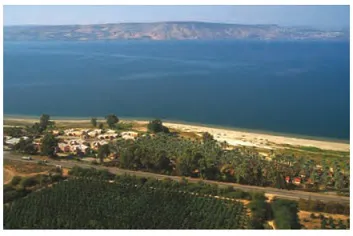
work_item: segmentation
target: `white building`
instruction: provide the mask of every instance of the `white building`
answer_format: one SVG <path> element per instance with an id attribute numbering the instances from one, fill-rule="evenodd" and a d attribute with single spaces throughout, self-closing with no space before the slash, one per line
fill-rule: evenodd
<path id="1" fill-rule="evenodd" d="M 21 138 L 11 138 L 5 141 L 5 143 L 9 145 L 15 145 L 19 143 Z M 27 140 L 28 138 L 29 137 L 24 137 L 26 136 L 22 137 L 22 139 Z"/>

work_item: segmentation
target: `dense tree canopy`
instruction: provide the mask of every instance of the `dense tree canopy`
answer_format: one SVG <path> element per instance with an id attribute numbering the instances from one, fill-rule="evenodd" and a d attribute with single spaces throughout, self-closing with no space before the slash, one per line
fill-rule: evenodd
<path id="1" fill-rule="evenodd" d="M 299 159 L 290 156 L 275 154 L 271 156 L 271 161 L 267 160 L 256 151 L 248 148 L 239 148 L 232 150 L 224 150 L 221 145 L 214 141 L 209 142 L 205 142 L 194 141 L 161 133 L 159 133 L 154 137 L 149 136 L 139 137 L 136 141 L 126 140 L 120 140 L 111 144 L 111 151 L 119 154 L 120 167 L 129 169 L 150 171 L 151 172 L 196 177 L 200 177 L 206 179 L 223 181 L 260 186 L 268 186 L 286 189 L 291 189 L 296 186 L 286 182 L 285 177 L 288 176 L 292 179 L 303 174 L 309 176 L 314 172 L 319 173 L 320 171 L 314 161 L 301 158 Z M 341 173 L 336 179 L 342 178 L 343 185 L 337 187 L 344 188 L 349 188 L 349 172 L 345 172 L 346 174 Z M 335 188 L 335 176 L 329 178 L 327 186 Z"/>
<path id="2" fill-rule="evenodd" d="M 15 144 L 13 149 L 18 152 L 20 152 L 26 154 L 30 154 L 32 155 L 37 153 L 38 151 L 37 147 L 33 144 L 33 139 L 29 138 L 27 139 L 21 138 L 19 142 L 16 144 Z"/>
<path id="3" fill-rule="evenodd" d="M 280 199 L 276 199 L 272 204 L 272 208 L 275 224 L 278 229 L 300 229 L 301 227 L 298 217 L 297 213 L 299 212 L 297 202 L 293 201 Z"/>
<path id="4" fill-rule="evenodd" d="M 40 123 L 39 123 L 40 125 L 43 129 L 44 130 L 47 128 L 50 123 L 50 116 L 47 114 L 42 114 L 40 117 Z"/>
<path id="5" fill-rule="evenodd" d="M 109 128 L 114 128 L 117 123 L 119 122 L 119 118 L 114 114 L 109 114 L 111 115 L 108 115 L 104 118 L 106 118 L 107 125 L 108 123 Z"/>
<path id="6" fill-rule="evenodd" d="M 100 160 L 101 163 L 103 163 L 104 158 L 106 158 L 110 153 L 110 149 L 108 144 L 103 144 L 105 145 L 100 146 L 98 150 L 98 154 L 97 155 Z"/>
<path id="7" fill-rule="evenodd" d="M 21 127 L 4 127 L 4 135 L 5 135 L 17 138 L 20 137 L 22 137 L 26 135 L 26 130 Z"/>
<path id="8" fill-rule="evenodd" d="M 41 154 L 44 155 L 51 156 L 51 157 L 55 156 L 55 148 L 57 147 L 58 143 L 58 141 L 53 134 L 49 133 L 46 133 L 42 139 L 41 144 Z"/>
<path id="9" fill-rule="evenodd" d="M 147 127 L 148 131 L 152 132 L 153 133 L 161 133 L 159 132 L 169 133 L 169 129 L 167 127 L 163 126 L 163 124 L 161 120 L 157 119 L 150 121 Z"/>

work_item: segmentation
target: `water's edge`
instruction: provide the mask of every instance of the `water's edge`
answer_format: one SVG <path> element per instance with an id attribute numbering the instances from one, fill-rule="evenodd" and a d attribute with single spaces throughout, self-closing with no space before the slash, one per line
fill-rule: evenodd
<path id="1" fill-rule="evenodd" d="M 221 129 L 233 131 L 237 131 L 250 133 L 263 134 L 269 135 L 286 137 L 293 138 L 297 138 L 313 140 L 322 141 L 335 142 L 349 144 L 350 140 L 339 139 L 324 137 L 303 135 L 290 133 L 272 132 L 274 131 L 263 130 L 247 129 L 239 127 L 221 126 L 223 125 L 201 123 L 185 121 L 181 120 L 161 119 L 164 123 L 171 123 L 185 125 L 190 125 L 202 127 Z M 40 115 L 32 115 L 10 114 L 4 114 L 3 117 L 4 120 L 19 119 L 39 119 Z M 64 121 L 67 120 L 90 120 L 92 117 L 79 117 L 57 116 L 51 116 L 51 119 Z M 119 119 L 127 121 L 146 121 L 152 120 L 157 118 L 145 117 L 127 117 L 119 116 Z M 98 119 L 104 119 L 104 117 L 95 117 Z"/>

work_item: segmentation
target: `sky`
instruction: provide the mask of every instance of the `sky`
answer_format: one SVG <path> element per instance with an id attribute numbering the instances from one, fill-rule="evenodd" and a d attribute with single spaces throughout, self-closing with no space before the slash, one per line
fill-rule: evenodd
<path id="1" fill-rule="evenodd" d="M 349 27 L 349 6 L 83 6 L 10 6 L 8 5 L 4 7 L 4 25 L 25 25 L 29 24 L 42 25 L 92 24 L 132 22 L 184 21 L 198 21 L 247 24 L 277 24 L 283 26 L 308 26 L 325 29 L 340 29 Z"/>

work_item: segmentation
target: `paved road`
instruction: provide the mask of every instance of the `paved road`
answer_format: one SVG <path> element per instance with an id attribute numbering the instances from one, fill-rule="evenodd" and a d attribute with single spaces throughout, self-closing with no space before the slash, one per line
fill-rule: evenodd
<path id="1" fill-rule="evenodd" d="M 256 191 L 263 192 L 267 194 L 271 194 L 276 196 L 276 197 L 293 200 L 306 199 L 319 200 L 327 202 L 332 201 L 344 203 L 349 203 L 351 198 L 340 196 L 332 195 L 306 192 L 294 190 L 295 191 L 284 190 L 266 187 L 262 187 L 245 185 L 230 183 L 216 182 L 218 181 L 202 180 L 206 183 L 212 184 L 216 184 L 222 187 L 232 186 L 236 189 L 239 189 L 245 191 Z M 139 171 L 133 171 L 129 170 L 121 169 L 114 167 L 94 166 L 83 162 L 69 161 L 57 161 L 51 160 L 46 164 L 51 165 L 60 165 L 65 168 L 71 168 L 75 166 L 81 166 L 79 167 L 89 168 L 93 167 L 99 169 L 105 169 L 112 173 L 117 174 L 128 174 L 135 175 L 139 177 L 151 177 L 159 179 L 170 178 L 174 180 L 181 180 L 181 177 L 175 176 L 170 176 Z M 35 159 L 31 161 L 22 160 L 20 156 L 4 151 L 4 159 L 8 159 L 26 162 L 32 162 L 36 163 L 38 160 Z M 191 178 L 186 178 L 190 182 L 197 182 L 201 179 Z"/>

